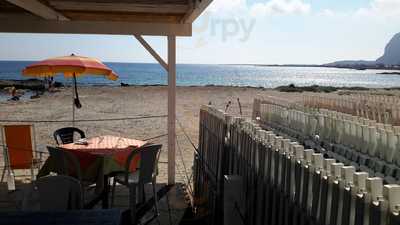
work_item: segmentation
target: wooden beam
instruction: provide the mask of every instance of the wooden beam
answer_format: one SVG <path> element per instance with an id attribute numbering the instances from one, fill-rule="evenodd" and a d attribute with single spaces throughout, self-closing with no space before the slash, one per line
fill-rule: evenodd
<path id="1" fill-rule="evenodd" d="M 117 22 L 97 21 L 58 21 L 36 20 L 30 20 L 16 19 L 13 16 L 13 19 L 6 19 L 0 20 L 0 32 L 25 33 L 54 33 L 77 34 L 101 34 L 124 35 L 145 35 L 166 36 L 170 35 L 181 36 L 192 36 L 192 28 L 191 24 L 154 23 Z"/>
<path id="2" fill-rule="evenodd" d="M 134 3 L 136 2 L 129 3 L 107 2 L 95 2 L 73 1 L 50 1 L 50 5 L 58 10 L 64 10 L 87 11 L 115 12 L 131 12 L 138 13 L 136 12 L 155 13 L 185 13 L 189 10 L 189 6 L 184 4 L 154 4 Z"/>
<path id="3" fill-rule="evenodd" d="M 82 11 L 60 11 L 65 15 L 74 21 L 109 21 L 132 22 L 136 22 L 159 23 L 179 23 L 185 14 L 168 14 L 146 13 L 133 13 L 111 12 L 100 12 L 88 11 L 90 12 Z"/>
<path id="4" fill-rule="evenodd" d="M 168 72 L 168 65 L 156 51 L 149 45 L 143 37 L 139 35 L 135 35 L 135 37 L 149 53 L 155 58 L 164 69 Z"/>
<path id="5" fill-rule="evenodd" d="M 193 8 L 184 16 L 181 22 L 184 23 L 193 23 L 204 11 L 211 3 L 214 0 L 195 0 L 195 4 L 193 4 Z"/>
<path id="6" fill-rule="evenodd" d="M 176 36 L 168 36 L 168 184 L 175 184 L 175 177 L 176 153 L 175 149 L 176 145 Z"/>
<path id="7" fill-rule="evenodd" d="M 13 4 L 30 12 L 35 15 L 36 15 L 44 19 L 53 20 L 68 21 L 69 19 L 60 13 L 53 9 L 36 0 L 5 0 Z"/>

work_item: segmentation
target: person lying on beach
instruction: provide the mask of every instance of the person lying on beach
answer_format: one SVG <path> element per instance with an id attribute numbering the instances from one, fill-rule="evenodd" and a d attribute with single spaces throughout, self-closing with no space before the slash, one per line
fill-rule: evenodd
<path id="1" fill-rule="evenodd" d="M 48 91 L 50 92 L 54 92 L 55 91 L 54 87 L 55 89 L 55 82 L 53 77 L 50 77 L 48 85 Z"/>
<path id="2" fill-rule="evenodd" d="M 17 89 L 13 86 L 12 88 L 11 86 L 10 92 L 11 98 L 9 100 L 13 101 L 17 101 L 19 100 L 19 96 L 17 94 Z"/>
<path id="3" fill-rule="evenodd" d="M 45 77 L 44 80 L 43 85 L 44 83 L 44 90 L 47 91 L 49 90 L 49 81 L 47 77 Z"/>
<path id="4" fill-rule="evenodd" d="M 35 99 L 40 98 L 40 94 L 38 90 L 36 90 L 35 95 L 30 96 L 30 99 Z"/>

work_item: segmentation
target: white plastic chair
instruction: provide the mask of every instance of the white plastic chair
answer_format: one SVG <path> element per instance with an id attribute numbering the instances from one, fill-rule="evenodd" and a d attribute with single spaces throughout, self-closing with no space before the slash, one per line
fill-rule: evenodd
<path id="1" fill-rule="evenodd" d="M 156 187 L 156 177 L 158 174 L 158 162 L 162 145 L 147 145 L 136 149 L 135 148 L 132 152 L 128 157 L 126 161 L 125 168 L 125 172 L 118 175 L 114 177 L 112 188 L 112 193 L 111 208 L 114 204 L 115 188 L 117 183 L 121 184 L 129 188 L 129 206 L 131 214 L 131 219 L 133 225 L 136 221 L 136 194 L 137 188 L 139 191 L 139 196 L 141 196 L 145 184 L 149 183 L 153 184 L 152 185 L 154 200 L 154 218 L 159 216 L 157 201 L 158 201 L 155 185 Z M 131 163 L 136 155 L 140 154 L 140 167 L 134 172 L 130 172 Z"/>
<path id="2" fill-rule="evenodd" d="M 59 175 L 57 176 L 48 176 L 40 178 L 29 185 L 29 187 L 24 191 L 23 196 L 22 205 L 21 209 L 25 211 L 49 211 L 78 210 L 83 208 L 83 199 L 81 186 L 79 181 L 72 177 Z"/>

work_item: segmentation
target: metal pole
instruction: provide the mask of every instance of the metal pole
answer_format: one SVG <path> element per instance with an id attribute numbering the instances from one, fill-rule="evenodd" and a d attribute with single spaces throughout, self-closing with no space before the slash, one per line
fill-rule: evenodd
<path id="1" fill-rule="evenodd" d="M 176 127 L 176 36 L 168 36 L 168 184 L 175 184 L 175 147 L 176 141 L 175 143 Z"/>
<path id="2" fill-rule="evenodd" d="M 74 99 L 75 97 L 74 87 L 74 83 L 72 80 L 71 84 L 72 83 L 71 87 L 72 91 L 72 125 L 74 128 L 75 113 Z"/>

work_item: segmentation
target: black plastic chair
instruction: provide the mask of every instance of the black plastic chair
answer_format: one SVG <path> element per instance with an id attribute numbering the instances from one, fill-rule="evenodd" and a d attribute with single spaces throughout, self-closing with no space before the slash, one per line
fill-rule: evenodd
<path id="1" fill-rule="evenodd" d="M 71 153 L 62 149 L 55 147 L 47 146 L 47 147 L 49 154 L 53 161 L 54 165 L 53 172 L 57 173 L 59 175 L 71 176 L 77 179 L 81 182 L 82 182 L 82 176 L 81 169 L 79 161 L 77 157 Z"/>
<path id="2" fill-rule="evenodd" d="M 64 127 L 66 128 L 62 128 L 55 131 L 53 135 L 55 140 L 58 146 L 60 144 L 59 141 L 60 139 L 61 143 L 62 144 L 66 144 L 73 143 L 74 141 L 74 133 L 78 133 L 82 139 L 86 137 L 84 132 L 81 130 L 77 128 L 73 127 Z"/>

